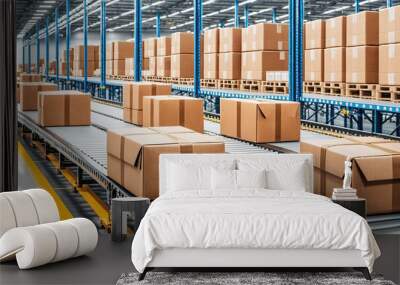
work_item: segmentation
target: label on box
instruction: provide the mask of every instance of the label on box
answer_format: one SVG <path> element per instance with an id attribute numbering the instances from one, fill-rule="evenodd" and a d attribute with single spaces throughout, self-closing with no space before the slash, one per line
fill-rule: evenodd
<path id="1" fill-rule="evenodd" d="M 395 74 L 393 73 L 388 73 L 388 84 L 390 85 L 394 85 L 395 83 Z"/>
<path id="2" fill-rule="evenodd" d="M 395 57 L 395 46 L 393 45 L 389 45 L 388 48 L 388 56 L 390 59 Z"/>
<path id="3" fill-rule="evenodd" d="M 276 32 L 279 34 L 283 33 L 282 32 L 282 26 L 278 24 L 276 28 Z"/>
<path id="4" fill-rule="evenodd" d="M 283 42 L 282 41 L 278 41 L 277 46 L 278 44 L 278 50 L 282 50 L 283 48 Z"/>
<path id="5" fill-rule="evenodd" d="M 352 48 L 352 57 L 353 59 L 357 59 L 358 57 L 358 48 Z"/>
<path id="6" fill-rule="evenodd" d="M 391 43 L 395 42 L 395 32 L 388 32 L 388 42 Z"/>
<path id="7" fill-rule="evenodd" d="M 281 60 L 285 60 L 285 52 L 280 52 L 279 55 L 279 59 Z"/>

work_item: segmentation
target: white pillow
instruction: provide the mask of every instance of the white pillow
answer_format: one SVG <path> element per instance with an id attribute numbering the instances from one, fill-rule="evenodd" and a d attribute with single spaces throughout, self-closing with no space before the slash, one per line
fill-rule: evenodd
<path id="1" fill-rule="evenodd" d="M 267 188 L 273 190 L 301 191 L 306 192 L 307 179 L 306 174 L 304 171 L 304 163 L 294 163 L 289 171 L 284 171 L 284 169 L 274 168 L 269 169 L 266 171 L 267 177 Z"/>
<path id="2" fill-rule="evenodd" d="M 267 175 L 266 170 L 253 171 L 245 170 L 236 170 L 237 182 L 237 188 L 267 188 Z"/>
<path id="3" fill-rule="evenodd" d="M 236 190 L 237 187 L 236 170 L 232 170 L 220 169 L 212 168 L 211 175 L 211 189 L 214 190 L 223 189 L 233 191 L 231 190 Z"/>

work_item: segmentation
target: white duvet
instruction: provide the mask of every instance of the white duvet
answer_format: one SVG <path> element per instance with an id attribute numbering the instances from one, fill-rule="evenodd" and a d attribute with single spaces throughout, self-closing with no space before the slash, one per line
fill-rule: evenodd
<path id="1" fill-rule="evenodd" d="M 200 194 L 196 191 L 175 192 L 164 194 L 153 202 L 141 223 L 132 243 L 132 261 L 136 269 L 141 273 L 152 258 L 155 249 L 177 248 L 246 248 L 297 249 L 355 249 L 360 250 L 367 267 L 372 271 L 374 260 L 380 255 L 380 251 L 368 225 L 364 219 L 332 202 L 328 198 L 310 193 L 294 191 L 242 190 L 233 192 L 219 193 L 219 197 L 204 192 Z"/>

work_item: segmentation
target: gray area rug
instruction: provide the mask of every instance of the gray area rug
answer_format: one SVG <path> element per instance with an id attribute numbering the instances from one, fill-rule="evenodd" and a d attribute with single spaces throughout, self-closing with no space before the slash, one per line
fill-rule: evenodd
<path id="1" fill-rule="evenodd" d="M 366 280 L 361 273 L 355 272 L 281 272 L 277 273 L 271 272 L 217 272 L 213 273 L 203 272 L 148 272 L 144 280 L 138 281 L 139 273 L 133 273 L 123 274 L 117 282 L 117 285 L 126 285 L 141 284 L 139 285 L 152 284 L 162 285 L 165 284 L 180 285 L 189 284 L 238 285 L 246 284 L 289 285 L 307 284 L 342 285 L 356 285 L 360 284 L 377 285 L 396 285 L 393 282 L 385 280 L 380 276 L 372 275 L 373 281 Z"/>

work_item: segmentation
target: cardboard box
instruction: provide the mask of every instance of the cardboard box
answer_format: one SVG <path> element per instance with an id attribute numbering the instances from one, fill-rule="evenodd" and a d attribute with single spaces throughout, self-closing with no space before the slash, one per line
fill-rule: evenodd
<path id="1" fill-rule="evenodd" d="M 137 110 L 133 109 L 123 108 L 123 119 L 125 122 L 134 124 L 140 126 L 142 126 L 143 122 L 143 114 L 142 110 Z"/>
<path id="2" fill-rule="evenodd" d="M 335 143 L 331 143 L 328 141 L 321 141 L 311 140 L 301 142 L 300 149 L 302 153 L 312 153 L 314 157 L 314 173 L 317 191 L 324 195 L 330 197 L 332 193 L 333 188 L 342 186 L 344 174 L 344 163 L 349 157 L 352 161 L 352 179 L 351 186 L 357 190 L 357 196 L 367 199 L 367 212 L 369 215 L 374 214 L 380 214 L 398 212 L 400 211 L 400 195 L 398 185 L 399 173 L 394 170 L 400 159 L 400 155 L 393 154 L 393 152 L 384 150 L 371 144 L 360 144 L 343 142 Z"/>
<path id="3" fill-rule="evenodd" d="M 171 75 L 171 57 L 169 56 L 158 56 L 157 59 L 157 69 L 156 67 L 157 72 L 157 76 L 166 77 L 170 77 Z"/>
<path id="4" fill-rule="evenodd" d="M 240 28 L 221 28 L 219 32 L 219 51 L 220 53 L 231 52 L 241 52 L 242 50 L 242 29 Z"/>
<path id="5" fill-rule="evenodd" d="M 162 135 L 164 134 L 132 135 L 125 139 L 124 160 L 124 177 L 130 177 L 130 179 L 125 179 L 124 187 L 136 196 L 143 196 L 152 199 L 157 198 L 159 194 L 159 155 L 166 153 L 224 153 L 224 144 L 220 138 L 213 137 L 201 134 L 189 134 Z"/>
<path id="6" fill-rule="evenodd" d="M 21 73 L 19 77 L 20 78 L 20 82 L 40 82 L 41 80 L 41 75 L 39 74 L 33 74 Z"/>
<path id="7" fill-rule="evenodd" d="M 171 54 L 171 37 L 164 36 L 157 39 L 157 56 L 170 56 Z"/>
<path id="8" fill-rule="evenodd" d="M 217 53 L 207 53 L 209 54 L 204 54 L 204 78 L 207 79 L 218 79 L 219 77 L 218 72 L 219 74 L 219 54 Z"/>
<path id="9" fill-rule="evenodd" d="M 157 38 L 148 38 L 144 40 L 145 42 L 144 57 L 147 58 L 153 57 L 157 56 Z"/>
<path id="10" fill-rule="evenodd" d="M 400 85 L 400 42 L 399 44 L 379 45 L 379 84 L 384 85 Z"/>
<path id="11" fill-rule="evenodd" d="M 22 111 L 34 111 L 38 110 L 38 92 L 45 91 L 53 91 L 58 90 L 58 86 L 56 84 L 41 82 L 22 82 L 19 84 L 20 92 L 20 107 Z"/>
<path id="12" fill-rule="evenodd" d="M 126 58 L 125 61 L 125 75 L 128 76 L 134 76 L 134 58 Z"/>
<path id="13" fill-rule="evenodd" d="M 381 45 L 385 44 L 400 43 L 400 6 L 394 6 L 394 7 L 383 9 L 379 11 L 379 44 Z"/>
<path id="14" fill-rule="evenodd" d="M 46 127 L 51 126 L 76 126 L 91 125 L 91 95 L 88 93 L 84 93 L 77 91 L 68 91 L 64 90 L 62 91 L 44 91 L 38 93 L 38 116 L 39 124 Z"/>
<path id="15" fill-rule="evenodd" d="M 125 58 L 132 58 L 134 55 L 134 46 L 132 42 L 120 41 L 114 43 L 114 60 L 125 60 Z"/>
<path id="16" fill-rule="evenodd" d="M 171 53 L 172 55 L 183 54 L 193 54 L 194 50 L 194 40 L 193 33 L 189 32 L 176 32 L 178 33 L 173 33 L 171 37 Z"/>
<path id="17" fill-rule="evenodd" d="M 152 94 L 155 95 L 171 95 L 172 93 L 172 85 L 168 83 L 164 83 L 154 82 L 153 85 L 153 90 Z"/>
<path id="18" fill-rule="evenodd" d="M 280 71 L 288 69 L 288 53 L 285 51 L 255 51 L 253 52 L 246 52 L 242 53 L 242 64 L 241 73 L 242 79 L 249 80 L 265 80 L 266 71 Z"/>
<path id="19" fill-rule="evenodd" d="M 324 50 L 324 82 L 346 82 L 346 47 L 337 47 L 335 48 L 328 48 Z"/>
<path id="20" fill-rule="evenodd" d="M 107 61 L 115 59 L 114 58 L 114 42 L 113 42 L 106 44 L 106 59 Z"/>
<path id="21" fill-rule="evenodd" d="M 125 59 L 114 59 L 113 68 L 113 75 L 125 75 Z"/>
<path id="22" fill-rule="evenodd" d="M 226 52 L 224 53 L 220 53 L 219 56 L 219 71 L 218 73 L 219 79 L 232 80 L 237 80 L 241 79 L 241 53 L 239 52 Z"/>
<path id="23" fill-rule="evenodd" d="M 74 47 L 74 56 L 73 60 L 76 61 L 84 61 L 84 47 L 85 46 L 82 45 Z M 87 48 L 87 57 L 88 61 L 94 61 L 95 59 L 95 46 L 91 45 L 88 45 Z"/>
<path id="24" fill-rule="evenodd" d="M 157 74 L 157 57 L 149 57 L 149 76 L 156 76 Z"/>
<path id="25" fill-rule="evenodd" d="M 288 82 L 289 76 L 289 72 L 287 71 L 267 71 L 266 74 L 266 81 L 273 82 Z"/>
<path id="26" fill-rule="evenodd" d="M 288 51 L 288 24 L 263 23 L 259 23 L 242 30 L 242 51 Z"/>
<path id="27" fill-rule="evenodd" d="M 193 78 L 194 66 L 194 61 L 193 54 L 172 54 L 171 57 L 171 77 L 174 78 Z M 171 48 L 174 48 L 173 44 Z"/>
<path id="28" fill-rule="evenodd" d="M 170 134 L 189 133 L 193 133 L 194 131 L 190 129 L 180 126 L 169 126 L 165 127 L 151 127 L 146 129 L 148 129 L 156 132 L 162 134 Z"/>
<path id="29" fill-rule="evenodd" d="M 305 57 L 304 62 L 304 81 L 321 82 L 325 81 L 324 80 L 324 49 L 314 49 L 310 50 L 305 50 L 304 53 Z"/>
<path id="30" fill-rule="evenodd" d="M 347 34 L 346 43 L 348 47 L 369 45 L 371 46 L 379 44 L 379 12 L 373 11 L 364 11 L 356 14 L 352 14 L 347 16 L 347 25 L 346 23 Z"/>
<path id="31" fill-rule="evenodd" d="M 114 60 L 107 60 L 106 63 L 106 75 L 109 76 L 113 75 L 114 73 Z"/>
<path id="32" fill-rule="evenodd" d="M 143 126 L 146 127 L 175 126 L 183 126 L 198 132 L 203 132 L 204 128 L 203 109 L 203 100 L 191 97 L 173 96 L 148 96 L 143 98 Z"/>
<path id="33" fill-rule="evenodd" d="M 355 47 L 350 47 L 346 48 L 346 83 L 362 83 L 366 84 L 369 83 L 374 84 L 378 83 L 379 79 L 379 75 L 378 71 L 379 67 L 379 50 L 378 46 L 359 46 Z"/>
<path id="34" fill-rule="evenodd" d="M 326 48 L 337 47 L 345 47 L 346 45 L 346 16 L 338 16 L 340 17 L 331 18 L 326 20 L 326 24 L 325 45 Z"/>
<path id="35" fill-rule="evenodd" d="M 123 87 L 123 107 L 126 108 L 131 109 L 142 110 L 143 106 L 143 97 L 146 96 L 150 96 L 154 95 L 153 92 L 153 83 L 149 82 L 129 82 L 131 83 L 126 83 Z"/>
<path id="36" fill-rule="evenodd" d="M 242 139 L 243 140 L 259 143 L 286 141 L 299 141 L 300 137 L 300 105 L 294 102 L 272 101 L 243 100 L 231 99 L 223 99 L 221 102 L 221 134 Z"/>
<path id="37" fill-rule="evenodd" d="M 218 53 L 219 51 L 219 39 L 220 29 L 218 28 L 213 28 L 215 29 L 206 30 L 204 33 L 204 52 L 205 54 L 214 53 Z"/>
<path id="38" fill-rule="evenodd" d="M 305 25 L 305 49 L 321 49 L 325 48 L 325 36 L 326 28 L 325 21 L 323 20 L 314 20 L 316 21 L 306 22 Z"/>

